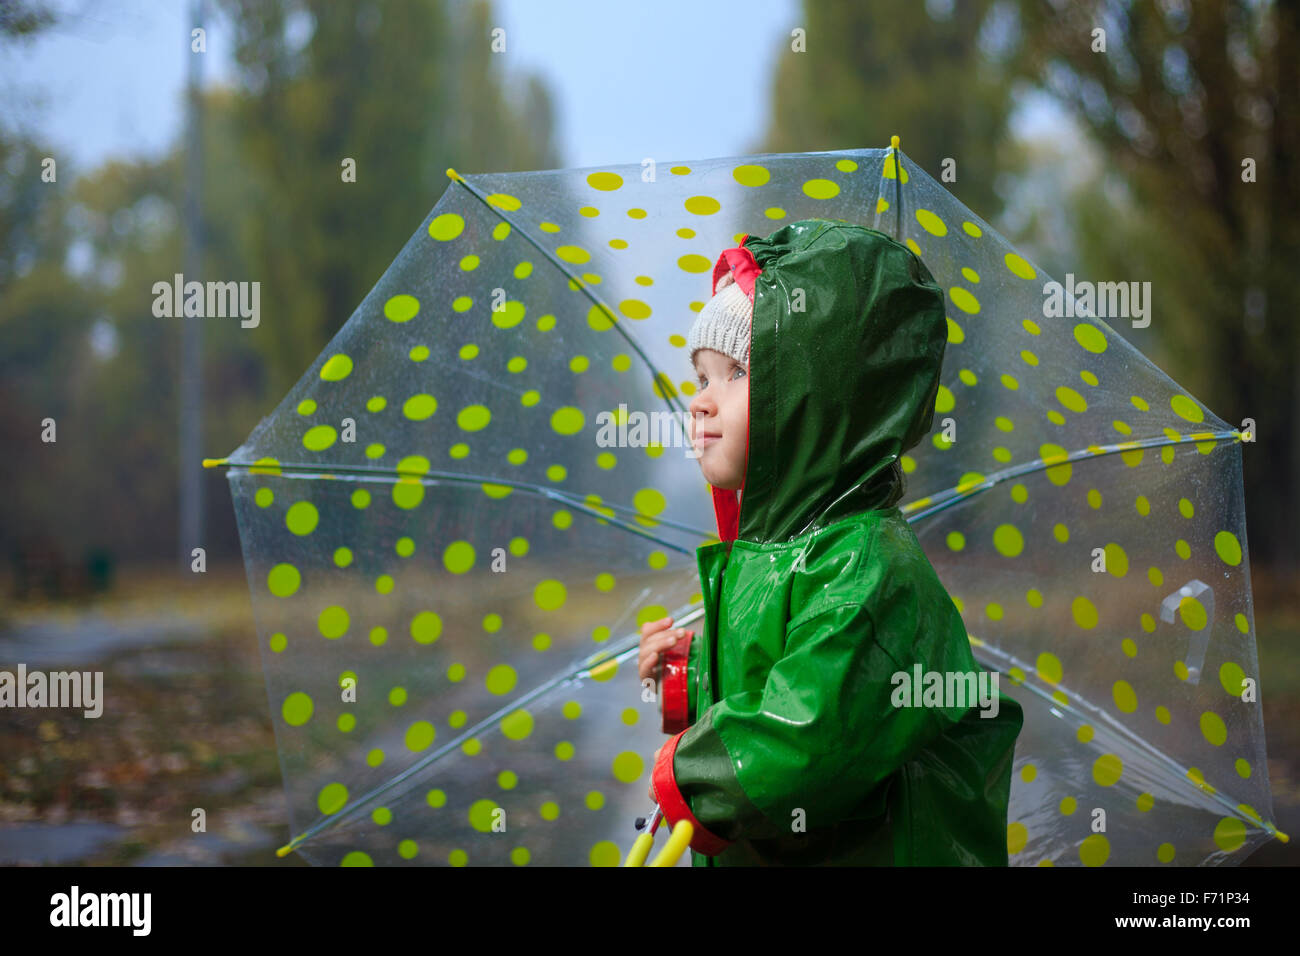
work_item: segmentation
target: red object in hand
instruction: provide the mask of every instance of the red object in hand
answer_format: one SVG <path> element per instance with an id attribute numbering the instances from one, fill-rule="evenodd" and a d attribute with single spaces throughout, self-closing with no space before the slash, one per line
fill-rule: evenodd
<path id="1" fill-rule="evenodd" d="M 660 689 L 662 697 L 662 729 L 665 734 L 676 734 L 690 727 L 687 677 L 689 650 L 694 631 L 688 631 L 685 636 L 664 652 Z"/>

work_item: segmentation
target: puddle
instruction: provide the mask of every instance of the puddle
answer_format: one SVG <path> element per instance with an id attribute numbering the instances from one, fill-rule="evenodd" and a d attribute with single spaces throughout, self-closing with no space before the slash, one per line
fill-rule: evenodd
<path id="1" fill-rule="evenodd" d="M 0 828 L 0 865 L 73 863 L 91 856 L 125 837 L 129 832 L 126 828 L 107 823 L 88 822 L 53 825 L 35 824 Z"/>
<path id="2" fill-rule="evenodd" d="M 99 613 L 91 612 L 70 619 L 53 617 L 27 621 L 0 635 L 0 666 L 8 667 L 20 662 L 25 663 L 29 670 L 51 667 L 70 667 L 81 669 L 125 650 L 154 647 L 180 642 L 199 642 L 207 633 L 201 621 L 173 616 L 141 617 L 125 621 L 115 620 Z"/>

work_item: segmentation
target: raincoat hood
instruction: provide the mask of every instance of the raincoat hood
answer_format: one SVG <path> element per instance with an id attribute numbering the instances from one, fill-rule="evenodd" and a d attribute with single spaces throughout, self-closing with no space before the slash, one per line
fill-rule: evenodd
<path id="1" fill-rule="evenodd" d="M 943 293 L 923 263 L 908 248 L 879 231 L 837 220 L 812 219 L 790 223 L 765 238 L 746 236 L 737 248 L 724 250 L 714 269 L 714 284 L 729 268 L 753 301 L 749 397 L 749 430 L 743 491 L 712 489 L 721 541 L 783 542 L 855 512 L 891 508 L 904 494 L 900 456 L 930 432 L 947 336 Z"/>

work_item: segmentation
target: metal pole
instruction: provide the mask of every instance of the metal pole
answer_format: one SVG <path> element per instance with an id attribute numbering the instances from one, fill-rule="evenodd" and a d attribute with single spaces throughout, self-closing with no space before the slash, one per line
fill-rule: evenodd
<path id="1" fill-rule="evenodd" d="M 179 453 L 179 557 L 184 573 L 190 570 L 193 547 L 203 547 L 203 503 L 200 453 L 202 433 L 201 317 L 182 317 L 182 346 L 179 381 L 180 414 Z M 188 43 L 188 121 L 186 155 L 186 181 L 184 207 L 185 239 L 183 268 L 185 281 L 202 281 L 202 226 L 201 217 L 202 127 L 201 64 L 206 52 L 195 52 Z M 205 0 L 193 0 L 190 28 L 205 27 Z"/>

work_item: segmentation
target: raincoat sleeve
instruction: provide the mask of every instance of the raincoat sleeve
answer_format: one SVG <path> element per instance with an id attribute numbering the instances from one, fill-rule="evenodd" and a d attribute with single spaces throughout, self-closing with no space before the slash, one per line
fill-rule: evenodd
<path id="1" fill-rule="evenodd" d="M 663 670 L 660 699 L 663 733 L 675 734 L 686 729 L 695 722 L 695 679 L 698 656 L 699 642 L 694 641 L 694 631 L 688 631 L 683 639 L 664 652 Z"/>
<path id="2" fill-rule="evenodd" d="M 688 819 L 695 830 L 691 849 L 713 857 L 737 840 L 773 838 L 854 818 L 878 786 L 961 717 L 963 710 L 893 705 L 898 673 L 910 673 L 913 662 L 922 658 L 925 669 L 957 668 L 964 660 L 952 634 L 921 636 L 915 616 L 904 608 L 886 612 L 878 628 L 866 603 L 851 603 L 826 609 L 788 631 L 783 655 L 771 668 L 763 689 L 728 695 L 702 713 L 697 723 L 669 738 L 652 770 L 652 787 L 669 824 Z"/>

